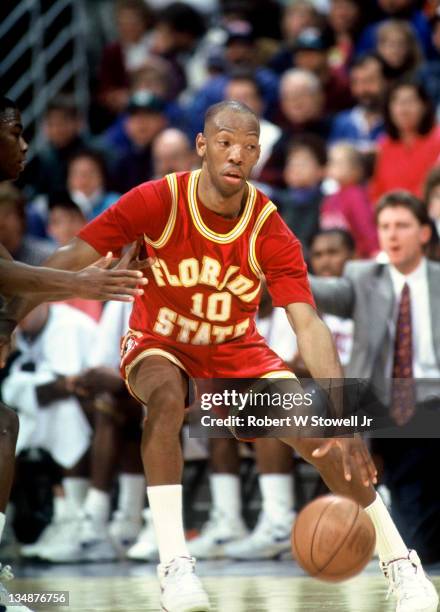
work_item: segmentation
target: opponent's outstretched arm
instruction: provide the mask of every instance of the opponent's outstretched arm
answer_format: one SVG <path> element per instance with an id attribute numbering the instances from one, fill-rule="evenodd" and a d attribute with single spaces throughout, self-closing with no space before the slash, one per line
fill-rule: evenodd
<path id="1" fill-rule="evenodd" d="M 124 301 L 132 301 L 136 295 L 141 295 L 144 291 L 136 286 L 147 284 L 147 279 L 143 278 L 139 268 L 148 266 L 148 261 L 136 263 L 136 269 L 128 269 L 132 261 L 138 256 L 139 250 L 137 245 L 131 248 L 114 269 L 107 270 L 112 260 L 111 254 L 102 259 L 96 250 L 84 241 L 75 237 L 69 244 L 59 249 L 45 261 L 45 267 L 54 269 L 52 278 L 54 293 L 28 290 L 24 296 L 11 299 L 4 310 L 4 317 L 8 319 L 12 328 L 29 312 L 40 303 L 60 296 L 64 298 L 73 296 L 86 297 L 92 299 L 116 299 Z M 58 277 L 59 271 L 68 271 L 69 276 Z"/>
<path id="2" fill-rule="evenodd" d="M 49 267 L 33 266 L 14 261 L 7 250 L 0 243 L 0 294 L 7 298 L 15 296 L 38 296 L 43 301 L 50 301 L 80 297 L 85 299 L 131 301 L 137 293 L 136 289 L 140 277 L 136 270 L 125 269 L 122 261 L 113 269 L 109 269 L 114 260 L 111 253 L 102 258 L 95 250 L 93 262 L 78 271 L 57 270 Z"/>

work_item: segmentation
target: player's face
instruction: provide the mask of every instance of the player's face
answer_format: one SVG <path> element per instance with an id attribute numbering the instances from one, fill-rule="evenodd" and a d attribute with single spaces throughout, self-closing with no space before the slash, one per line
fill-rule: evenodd
<path id="1" fill-rule="evenodd" d="M 408 273 L 415 269 L 420 261 L 423 254 L 423 247 L 429 241 L 431 233 L 429 226 L 422 225 L 410 210 L 402 206 L 388 207 L 381 211 L 378 218 L 378 233 L 380 246 L 388 256 L 390 263 L 403 273 Z"/>
<path id="2" fill-rule="evenodd" d="M 338 234 L 325 234 L 315 238 L 310 251 L 310 261 L 314 274 L 321 277 L 338 276 L 342 275 L 346 262 L 352 258 L 352 254 Z"/>
<path id="3" fill-rule="evenodd" d="M 204 134 L 198 134 L 196 141 L 196 149 L 198 154 L 202 159 L 203 168 L 207 170 L 212 184 L 222 197 L 229 197 L 243 190 L 254 166 L 258 160 L 260 152 L 259 139 L 259 126 L 253 115 L 226 110 L 220 113 L 212 119 L 206 127 Z"/>
<path id="4" fill-rule="evenodd" d="M 28 146 L 22 135 L 23 129 L 19 112 L 15 110 L 11 109 L 5 113 L 0 121 L 0 180 L 16 180 L 24 168 L 26 154 Z"/>

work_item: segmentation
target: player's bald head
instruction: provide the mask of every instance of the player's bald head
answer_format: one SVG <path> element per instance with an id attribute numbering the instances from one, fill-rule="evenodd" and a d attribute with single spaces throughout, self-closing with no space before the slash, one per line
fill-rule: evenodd
<path id="1" fill-rule="evenodd" d="M 205 135 L 211 131 L 218 131 L 223 129 L 228 120 L 239 121 L 245 129 L 255 131 L 259 136 L 260 130 L 259 117 L 247 106 L 240 102 L 232 100 L 225 100 L 209 107 L 205 114 L 204 127 Z"/>

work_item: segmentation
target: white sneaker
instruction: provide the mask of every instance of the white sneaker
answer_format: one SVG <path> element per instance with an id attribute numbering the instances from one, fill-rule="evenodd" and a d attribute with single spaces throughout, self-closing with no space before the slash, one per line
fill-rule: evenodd
<path id="1" fill-rule="evenodd" d="M 0 612 L 32 612 L 28 607 L 19 605 L 8 606 L 9 601 L 10 601 L 8 592 L 2 583 L 13 579 L 13 575 L 11 569 L 9 565 L 3 566 L 0 562 Z"/>
<path id="2" fill-rule="evenodd" d="M 44 547 L 48 546 L 57 541 L 62 529 L 66 527 L 67 519 L 61 520 L 54 520 L 45 527 L 36 541 L 32 544 L 22 545 L 20 551 L 21 555 L 26 558 L 39 557 L 41 551 Z"/>
<path id="3" fill-rule="evenodd" d="M 112 521 L 109 526 L 109 534 L 113 544 L 116 549 L 124 557 L 128 549 L 134 545 L 141 531 L 141 520 L 136 521 L 131 517 L 127 516 L 122 512 L 118 510 L 113 515 Z"/>
<path id="4" fill-rule="evenodd" d="M 150 508 L 146 508 L 143 512 L 144 526 L 140 532 L 134 545 L 129 548 L 126 555 L 128 558 L 137 561 L 159 561 L 159 554 L 155 534 Z"/>
<path id="5" fill-rule="evenodd" d="M 413 550 L 409 552 L 408 558 L 398 559 L 385 564 L 381 562 L 381 568 L 385 576 L 389 582 L 389 589 L 388 594 L 393 593 L 397 600 L 396 612 L 436 612 L 438 608 L 439 598 L 435 587 L 425 574 L 416 551 Z"/>
<path id="6" fill-rule="evenodd" d="M 244 523 L 241 518 L 232 520 L 222 514 L 214 512 L 209 520 L 202 529 L 201 534 L 187 543 L 188 549 L 191 555 L 198 558 L 207 559 L 223 558 L 225 555 L 225 546 L 231 543 L 245 538 L 249 533 Z"/>
<path id="7" fill-rule="evenodd" d="M 93 562 L 110 561 L 117 559 L 117 552 L 110 538 L 107 525 L 92 520 L 90 516 L 86 515 L 82 515 L 77 520 L 72 522 L 70 530 L 64 534 L 64 538 L 59 537 L 57 542 L 53 542 L 48 546 L 43 547 L 40 551 L 40 556 L 45 560 L 55 563 Z"/>
<path id="8" fill-rule="evenodd" d="M 249 536 L 239 541 L 225 545 L 224 550 L 225 556 L 235 559 L 242 560 L 272 559 L 290 553 L 291 549 L 291 528 L 294 521 L 295 514 L 291 513 L 280 523 L 274 524 L 268 516 L 262 513 L 255 528 Z"/>
<path id="9" fill-rule="evenodd" d="M 160 564 L 157 569 L 161 591 L 161 596 L 160 600 L 162 612 L 208 612 L 211 610 L 208 596 L 194 570 L 195 566 L 195 559 L 191 557 L 177 557 L 166 564 Z"/>

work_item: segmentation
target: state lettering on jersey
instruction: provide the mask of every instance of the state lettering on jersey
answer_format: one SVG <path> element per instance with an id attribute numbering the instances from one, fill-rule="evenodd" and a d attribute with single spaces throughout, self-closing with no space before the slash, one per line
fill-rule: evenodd
<path id="1" fill-rule="evenodd" d="M 175 287 L 193 287 L 200 285 L 212 287 L 219 291 L 225 289 L 246 303 L 253 300 L 260 289 L 260 282 L 248 278 L 239 272 L 239 266 L 231 265 L 223 272 L 221 263 L 212 257 L 204 256 L 201 262 L 193 257 L 181 260 L 175 270 L 170 270 L 166 262 L 158 256 L 151 268 L 156 284 L 160 287 L 170 286 Z"/>
<path id="2" fill-rule="evenodd" d="M 236 338 L 245 334 L 250 324 L 250 319 L 247 318 L 233 325 L 224 326 L 214 325 L 206 321 L 198 321 L 181 315 L 167 307 L 160 307 L 156 321 L 153 328 L 154 332 L 167 337 L 177 334 L 175 339 L 179 342 L 200 345 L 218 344 L 232 338 Z M 210 294 L 208 301 L 212 298 L 217 294 Z"/>

